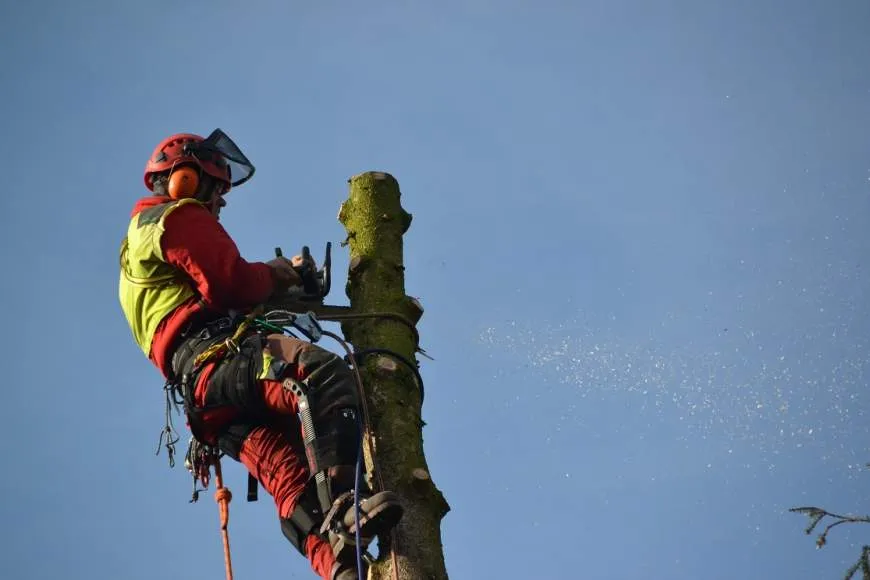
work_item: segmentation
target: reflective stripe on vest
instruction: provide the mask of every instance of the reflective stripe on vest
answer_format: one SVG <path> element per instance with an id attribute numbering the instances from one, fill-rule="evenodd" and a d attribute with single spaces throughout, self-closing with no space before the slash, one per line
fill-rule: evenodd
<path id="1" fill-rule="evenodd" d="M 178 201 L 169 202 L 144 209 L 132 218 L 120 249 L 119 301 L 135 340 L 147 357 L 150 353 L 151 344 L 155 331 L 164 317 L 195 294 L 189 280 L 183 273 L 166 262 L 162 252 L 161 241 L 166 217 L 177 208 L 189 203 L 202 204 L 194 199 L 183 199 Z"/>

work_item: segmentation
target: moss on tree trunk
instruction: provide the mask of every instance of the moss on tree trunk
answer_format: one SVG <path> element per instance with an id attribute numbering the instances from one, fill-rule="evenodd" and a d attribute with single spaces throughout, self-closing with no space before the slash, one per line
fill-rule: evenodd
<path id="1" fill-rule="evenodd" d="M 363 357 L 360 369 L 366 389 L 366 400 L 370 423 L 365 443 L 366 477 L 375 489 L 384 488 L 395 491 L 402 497 L 406 515 L 388 538 L 381 538 L 379 557 L 369 574 L 369 580 L 388 580 L 395 577 L 403 580 L 441 580 L 447 578 L 441 541 L 440 522 L 450 507 L 432 480 L 424 457 L 422 431 L 424 423 L 421 416 L 422 398 L 412 371 L 389 356 L 373 354 Z M 340 206 L 339 219 L 347 231 L 350 261 L 346 292 L 354 313 L 390 312 L 400 314 L 415 325 L 423 312 L 417 301 L 405 295 L 402 235 L 409 229 L 412 216 L 401 207 L 399 184 L 390 174 L 368 171 L 349 179 L 349 198 Z M 384 318 L 348 321 L 341 324 L 344 335 L 359 353 L 375 348 L 390 349 L 416 365 L 415 331 L 401 321 Z M 398 568 L 394 577 L 394 561 Z"/>

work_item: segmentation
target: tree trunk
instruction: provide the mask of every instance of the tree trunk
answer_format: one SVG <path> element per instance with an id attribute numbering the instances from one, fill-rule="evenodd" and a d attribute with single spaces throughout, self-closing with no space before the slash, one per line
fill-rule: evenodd
<path id="1" fill-rule="evenodd" d="M 380 538 L 378 560 L 371 568 L 369 580 L 441 580 L 447 578 L 441 540 L 440 521 L 450 508 L 431 478 L 423 452 L 421 412 L 423 393 L 413 371 L 395 355 L 365 351 L 369 349 L 387 349 L 399 355 L 416 368 L 417 335 L 415 326 L 422 314 L 422 308 L 416 300 L 405 295 L 402 236 L 409 228 L 412 216 L 401 207 L 399 184 L 390 174 L 369 171 L 349 179 L 349 197 L 341 206 L 338 218 L 347 231 L 350 259 L 346 291 L 353 313 L 394 313 L 402 316 L 343 321 L 341 329 L 359 357 L 359 366 L 366 389 L 365 404 L 369 422 L 364 444 L 366 478 L 373 488 L 392 490 L 401 496 L 405 510 L 404 517 L 388 538 Z"/>

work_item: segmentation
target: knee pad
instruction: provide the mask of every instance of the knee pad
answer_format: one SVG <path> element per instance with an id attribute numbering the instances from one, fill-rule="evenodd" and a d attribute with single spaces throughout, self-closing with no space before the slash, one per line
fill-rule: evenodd
<path id="1" fill-rule="evenodd" d="M 297 364 L 297 378 L 305 384 L 312 412 L 316 418 L 332 409 L 343 407 L 359 407 L 359 402 L 357 389 L 352 372 L 346 362 L 336 354 L 318 347 L 304 350 L 300 355 Z"/>

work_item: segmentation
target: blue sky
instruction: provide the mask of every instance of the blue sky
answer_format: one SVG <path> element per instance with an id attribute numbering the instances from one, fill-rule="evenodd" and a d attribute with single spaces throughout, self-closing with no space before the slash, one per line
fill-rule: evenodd
<path id="1" fill-rule="evenodd" d="M 220 578 L 223 564 L 212 497 L 189 506 L 189 474 L 154 454 L 163 414 L 160 378 L 133 344 L 117 302 L 117 251 L 148 154 L 170 132 L 226 130 L 258 166 L 254 180 L 230 194 L 222 221 L 252 261 L 308 244 L 319 257 L 326 240 L 335 243 L 335 273 L 342 278 L 347 264 L 337 213 L 349 176 L 370 169 L 394 173 L 414 221 L 405 239 L 406 289 L 427 307 L 418 329 L 434 362 L 423 359 L 425 442 L 431 473 L 453 508 L 442 525 L 450 578 L 716 579 L 837 578 L 870 539 L 870 528 L 839 529 L 826 549 L 815 551 L 791 505 L 818 504 L 840 511 L 870 511 L 866 502 L 868 447 L 870 184 L 870 6 L 863 2 L 757 1 L 453 2 L 314 3 L 205 1 L 129 3 L 88 1 L 1 4 L 0 149 L 6 179 L 2 215 L 5 374 L 0 515 L 8 534 L 0 549 L 0 577 L 25 580 L 56 578 Z M 244 472 L 227 464 L 234 563 L 238 579 L 313 578 L 307 564 L 280 535 L 271 501 L 244 503 Z M 345 305 L 342 283 L 336 283 L 330 301 Z"/>

